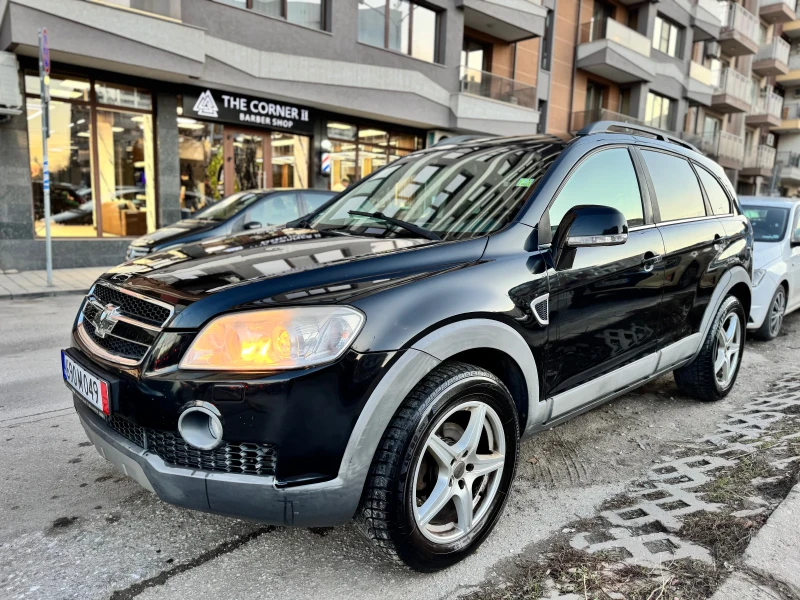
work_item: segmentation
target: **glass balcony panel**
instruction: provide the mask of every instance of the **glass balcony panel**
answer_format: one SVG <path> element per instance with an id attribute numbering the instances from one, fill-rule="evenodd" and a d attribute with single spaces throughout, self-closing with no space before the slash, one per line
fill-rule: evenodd
<path id="1" fill-rule="evenodd" d="M 723 2 L 723 21 L 722 32 L 731 31 L 735 31 L 740 33 L 751 40 L 759 40 L 760 22 L 758 17 L 739 4 L 728 2 Z"/>
<path id="2" fill-rule="evenodd" d="M 782 39 L 777 37 L 766 44 L 761 45 L 757 54 L 756 53 L 755 61 L 759 61 L 775 59 L 786 64 L 789 62 L 790 47 L 789 43 Z"/>
<path id="3" fill-rule="evenodd" d="M 751 79 L 731 68 L 727 67 L 716 71 L 713 79 L 716 84 L 716 93 L 721 94 L 728 94 L 734 97 L 747 102 L 751 102 L 753 98 L 753 83 Z"/>
<path id="4" fill-rule="evenodd" d="M 463 92 L 529 108 L 536 108 L 536 87 L 522 83 L 516 80 L 504 77 L 488 72 L 464 66 L 460 66 L 460 87 Z"/>
<path id="5" fill-rule="evenodd" d="M 615 42 L 640 54 L 649 57 L 650 55 L 651 41 L 646 37 L 618 22 L 610 18 L 603 20 L 593 20 L 587 23 L 581 24 L 581 30 L 580 43 L 586 43 L 602 39 L 607 39 Z"/>
<path id="6" fill-rule="evenodd" d="M 598 121 L 610 120 L 639 125 L 645 125 L 642 121 L 633 117 L 606 109 L 602 108 L 585 111 L 578 111 L 573 113 L 571 131 L 578 131 L 588 125 Z"/>
<path id="7" fill-rule="evenodd" d="M 692 61 L 690 64 L 690 77 L 695 80 L 708 86 L 713 86 L 716 84 L 712 70 L 696 62 Z"/>
<path id="8" fill-rule="evenodd" d="M 742 162 L 744 158 L 744 140 L 742 137 L 723 131 L 719 135 L 719 158 L 722 158 L 739 162 Z"/>
<path id="9" fill-rule="evenodd" d="M 142 12 L 150 13 L 169 18 L 179 20 L 181 19 L 181 0 L 102 0 L 102 4 L 111 4 L 131 9 Z"/>

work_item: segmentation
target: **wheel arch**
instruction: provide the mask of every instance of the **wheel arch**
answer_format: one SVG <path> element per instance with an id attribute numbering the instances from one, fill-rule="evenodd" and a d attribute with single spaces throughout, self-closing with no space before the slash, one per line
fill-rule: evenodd
<path id="1" fill-rule="evenodd" d="M 745 309 L 745 321 L 749 315 L 752 298 L 752 287 L 750 275 L 746 269 L 739 265 L 735 265 L 725 272 L 720 278 L 705 311 L 699 330 L 700 336 L 700 344 L 688 363 L 695 359 L 699 354 L 702 348 L 702 343 L 709 331 L 718 310 L 725 298 L 729 295 L 735 295 L 742 303 Z"/>

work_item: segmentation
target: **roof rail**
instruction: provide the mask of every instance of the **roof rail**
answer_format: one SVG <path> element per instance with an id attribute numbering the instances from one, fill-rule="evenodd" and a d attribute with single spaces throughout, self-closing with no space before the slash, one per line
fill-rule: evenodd
<path id="1" fill-rule="evenodd" d="M 662 130 L 641 125 L 619 121 L 603 120 L 591 124 L 586 126 L 577 132 L 576 136 L 582 136 L 599 133 L 627 133 L 633 135 L 641 135 L 657 139 L 666 142 L 676 144 L 696 152 L 700 152 L 695 146 L 678 137 L 665 132 Z"/>

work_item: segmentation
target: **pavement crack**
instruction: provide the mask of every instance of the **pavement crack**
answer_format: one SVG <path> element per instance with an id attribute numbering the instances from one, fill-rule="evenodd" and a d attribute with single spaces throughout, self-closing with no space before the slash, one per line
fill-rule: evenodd
<path id="1" fill-rule="evenodd" d="M 247 534 L 222 543 L 194 558 L 189 561 L 165 570 L 150 578 L 136 583 L 124 589 L 114 591 L 109 600 L 129 600 L 138 596 L 148 589 L 166 584 L 170 579 L 204 564 L 221 556 L 232 552 L 263 535 L 277 529 L 273 526 L 263 526 Z"/>

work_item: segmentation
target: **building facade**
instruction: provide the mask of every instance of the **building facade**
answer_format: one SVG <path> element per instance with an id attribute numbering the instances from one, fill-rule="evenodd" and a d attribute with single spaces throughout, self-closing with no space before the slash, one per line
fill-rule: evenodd
<path id="1" fill-rule="evenodd" d="M 513 135 L 546 132 L 566 138 L 591 121 L 609 118 L 645 124 L 679 134 L 719 161 L 742 193 L 765 193 L 776 184 L 776 153 L 781 187 L 790 192 L 800 188 L 800 148 L 800 113 L 788 116 L 789 100 L 800 86 L 800 64 L 793 63 L 794 0 L 746 0 L 743 4 L 705 0 L 620 1 L 616 0 L 0 0 L 0 269 L 44 267 L 42 103 L 38 73 L 38 29 L 47 26 L 51 57 L 49 162 L 55 267 L 113 264 L 121 260 L 130 239 L 169 224 L 239 190 L 260 187 L 312 187 L 338 190 L 397 158 L 449 136 L 466 133 Z"/>

